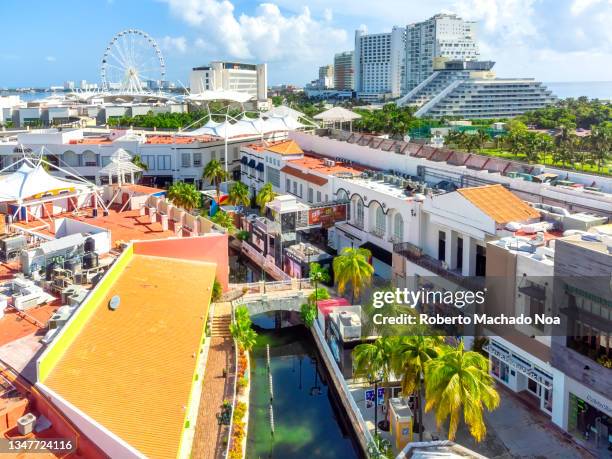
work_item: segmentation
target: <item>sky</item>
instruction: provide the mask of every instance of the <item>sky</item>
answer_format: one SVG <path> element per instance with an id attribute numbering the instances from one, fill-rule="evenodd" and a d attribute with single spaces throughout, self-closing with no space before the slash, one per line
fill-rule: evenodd
<path id="1" fill-rule="evenodd" d="M 191 67 L 205 65 L 212 60 L 238 60 L 248 62 L 268 62 L 268 84 L 290 83 L 302 85 L 317 77 L 318 67 L 332 62 L 334 53 L 353 49 L 354 31 L 365 26 L 369 32 L 391 31 L 391 27 L 424 20 L 439 12 L 454 12 L 466 19 L 478 21 L 478 38 L 482 58 L 496 61 L 496 71 L 499 77 L 532 77 L 545 82 L 572 81 L 612 81 L 612 0 L 300 0 L 272 0 L 268 3 L 245 0 L 61 0 L 33 2 L 18 0 L 2 0 L 1 10 L 3 39 L 0 45 L 0 87 L 19 87 L 60 85 L 67 80 L 99 82 L 102 56 L 112 37 L 121 30 L 133 28 L 144 30 L 157 41 L 166 60 L 167 78 L 187 84 Z"/>

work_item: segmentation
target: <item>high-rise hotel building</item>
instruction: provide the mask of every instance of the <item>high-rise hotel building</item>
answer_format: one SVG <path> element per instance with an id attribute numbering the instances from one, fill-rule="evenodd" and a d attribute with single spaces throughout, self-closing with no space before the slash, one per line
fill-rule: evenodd
<path id="1" fill-rule="evenodd" d="M 399 97 L 401 93 L 403 70 L 405 28 L 394 27 L 390 33 L 369 34 L 364 30 L 357 30 L 355 34 L 354 69 L 354 84 L 358 98 L 368 101 Z"/>
<path id="2" fill-rule="evenodd" d="M 454 14 L 438 14 L 425 21 L 411 24 L 406 27 L 405 50 L 405 85 L 403 89 L 408 91 L 416 86 L 432 74 L 435 58 L 445 58 L 449 60 L 470 61 L 479 59 L 479 50 L 476 40 L 476 22 L 466 21 Z"/>

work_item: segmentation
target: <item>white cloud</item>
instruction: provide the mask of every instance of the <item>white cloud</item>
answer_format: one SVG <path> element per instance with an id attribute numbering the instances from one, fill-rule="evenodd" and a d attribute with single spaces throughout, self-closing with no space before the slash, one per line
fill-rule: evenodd
<path id="1" fill-rule="evenodd" d="M 581 14 L 592 6 L 601 2 L 601 0 L 574 0 L 570 8 L 570 10 L 573 15 L 577 15 Z"/>
<path id="2" fill-rule="evenodd" d="M 176 37 L 164 36 L 160 41 L 160 45 L 162 49 L 171 53 L 175 52 L 183 54 L 187 51 L 187 39 L 182 36 Z"/>
<path id="3" fill-rule="evenodd" d="M 294 59 L 304 62 L 310 62 L 322 59 L 330 59 L 335 51 L 344 49 L 348 44 L 346 30 L 332 26 L 333 15 L 330 10 L 324 12 L 321 21 L 314 17 L 306 6 L 297 14 L 283 14 L 277 5 L 270 3 L 261 3 L 252 15 L 243 13 L 237 16 L 234 10 L 234 5 L 228 0 L 163 0 L 169 5 L 171 12 L 189 25 L 205 34 L 196 41 L 197 47 L 206 44 L 208 48 L 213 46 L 231 58 L 273 62 Z"/>
<path id="4" fill-rule="evenodd" d="M 55 62 L 57 60 L 55 56 L 46 56 L 45 59 L 45 61 L 50 62 Z"/>

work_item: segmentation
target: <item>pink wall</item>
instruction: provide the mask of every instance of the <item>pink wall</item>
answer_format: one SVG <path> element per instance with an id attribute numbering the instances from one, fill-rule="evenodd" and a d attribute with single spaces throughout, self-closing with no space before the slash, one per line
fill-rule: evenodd
<path id="1" fill-rule="evenodd" d="M 134 254 L 157 256 L 210 262 L 217 264 L 216 273 L 217 279 L 222 284 L 224 292 L 228 289 L 229 271 L 228 236 L 224 234 L 211 233 L 203 236 L 141 241 L 134 241 Z"/>

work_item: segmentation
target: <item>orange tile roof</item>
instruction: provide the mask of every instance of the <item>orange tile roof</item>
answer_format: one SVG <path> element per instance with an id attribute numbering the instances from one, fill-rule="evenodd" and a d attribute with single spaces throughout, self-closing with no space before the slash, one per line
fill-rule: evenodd
<path id="1" fill-rule="evenodd" d="M 303 171 L 299 169 L 294 168 L 290 166 L 286 165 L 280 171 L 284 173 L 301 179 L 319 186 L 325 185 L 328 181 L 327 179 L 314 174 L 308 173 L 307 171 Z"/>
<path id="2" fill-rule="evenodd" d="M 143 185 L 135 184 L 126 184 L 121 186 L 122 189 L 130 190 L 142 194 L 155 194 L 159 193 L 166 192 L 166 190 L 158 188 Z"/>
<path id="3" fill-rule="evenodd" d="M 267 147 L 266 150 L 283 155 L 290 155 L 303 154 L 303 150 L 300 147 L 295 141 L 291 140 L 286 140 Z"/>
<path id="4" fill-rule="evenodd" d="M 189 144 L 197 141 L 202 142 L 208 142 L 219 139 L 215 137 L 206 135 L 198 136 L 183 136 L 161 135 L 150 135 L 152 136 L 147 136 L 146 141 L 147 144 Z"/>
<path id="5" fill-rule="evenodd" d="M 327 175 L 334 175 L 340 173 L 344 173 L 351 174 L 356 176 L 361 174 L 366 169 L 362 167 L 353 165 L 348 165 L 337 160 L 333 166 L 325 165 L 325 159 L 327 158 L 305 154 L 303 158 L 291 160 L 287 162 L 293 164 L 301 168 Z"/>
<path id="6" fill-rule="evenodd" d="M 94 312 L 44 382 L 65 399 L 148 457 L 164 458 L 177 456 L 185 416 L 196 367 L 196 358 L 201 345 L 215 273 L 215 264 L 140 255 L 135 255 L 97 306 Z M 112 312 L 107 305 L 113 295 L 119 295 L 121 299 L 118 309 Z"/>
<path id="7" fill-rule="evenodd" d="M 101 209 L 99 209 L 98 217 L 91 217 L 91 209 L 84 209 L 84 215 L 74 215 L 71 211 L 53 216 L 54 219 L 65 217 L 81 221 L 110 230 L 113 244 L 117 241 L 130 241 L 135 240 L 158 239 L 170 237 L 175 237 L 175 232 L 168 230 L 164 231 L 159 221 L 151 224 L 148 216 L 140 216 L 140 210 L 132 210 L 120 212 L 110 208 L 108 216 L 104 216 Z M 26 222 L 20 221 L 15 224 L 28 229 L 40 228 L 42 225 L 40 221 L 36 220 L 34 221 Z M 36 229 L 40 233 L 53 235 L 53 231 Z M 44 220 L 50 223 L 49 219 Z"/>
<path id="8" fill-rule="evenodd" d="M 519 198 L 500 184 L 458 189 L 457 191 L 464 197 L 490 217 L 494 219 L 496 223 L 504 224 L 513 221 L 522 222 L 527 220 L 539 218 L 540 215 L 538 211 Z"/>

